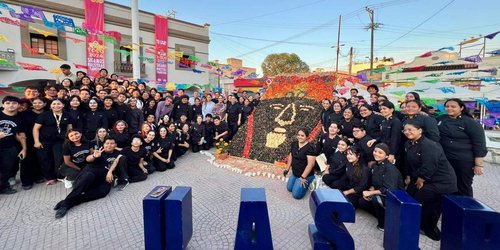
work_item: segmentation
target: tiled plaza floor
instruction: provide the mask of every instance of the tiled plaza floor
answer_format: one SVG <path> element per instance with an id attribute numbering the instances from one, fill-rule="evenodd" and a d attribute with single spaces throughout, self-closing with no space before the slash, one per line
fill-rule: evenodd
<path id="1" fill-rule="evenodd" d="M 19 192 L 13 195 L 0 195 L 0 249 L 144 249 L 142 210 L 142 198 L 156 185 L 191 186 L 193 193 L 193 210 L 194 234 L 187 249 L 233 249 L 239 207 L 240 189 L 244 187 L 265 187 L 271 221 L 274 249 L 311 249 L 306 226 L 313 222 L 308 206 L 309 193 L 303 200 L 294 200 L 286 190 L 284 182 L 267 178 L 249 177 L 210 165 L 207 161 L 208 156 L 190 153 L 177 161 L 175 169 L 150 175 L 146 181 L 132 184 L 124 191 L 113 190 L 106 198 L 80 205 L 70 210 L 65 218 L 58 220 L 54 219 L 53 206 L 69 192 L 61 182 L 54 186 L 36 185 L 32 190 L 23 191 L 18 183 L 16 187 Z M 360 210 L 356 216 L 356 223 L 346 225 L 356 241 L 356 249 L 382 249 L 383 233 L 375 228 L 376 220 Z M 486 175 L 475 178 L 475 197 L 494 208 L 500 210 L 500 196 L 497 191 L 500 187 L 500 166 L 486 165 Z M 439 244 L 421 235 L 420 240 L 420 249 L 439 249 Z"/>

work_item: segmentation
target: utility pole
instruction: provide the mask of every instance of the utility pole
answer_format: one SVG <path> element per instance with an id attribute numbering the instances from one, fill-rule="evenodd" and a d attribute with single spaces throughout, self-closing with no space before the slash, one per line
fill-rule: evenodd
<path id="1" fill-rule="evenodd" d="M 139 11 L 138 6 L 138 1 L 140 0 L 131 0 L 131 16 L 132 38 L 132 57 L 133 77 L 135 81 L 138 81 L 141 77 L 141 73 L 140 75 L 141 64 L 139 58 L 140 54 L 139 49 L 140 51 L 140 47 L 138 46 L 139 42 L 139 20 L 138 15 Z"/>
<path id="2" fill-rule="evenodd" d="M 338 34 L 337 48 L 336 53 L 336 68 L 335 73 L 337 76 L 338 70 L 339 59 L 340 47 L 340 43 L 341 27 L 341 22 L 342 18 L 340 14 L 339 16 L 339 17 Z"/>
<path id="3" fill-rule="evenodd" d="M 349 58 L 349 76 L 353 75 L 352 74 L 352 67 L 353 51 L 353 47 L 350 47 Z"/>
<path id="4" fill-rule="evenodd" d="M 376 25 L 374 22 L 374 10 L 369 8 L 370 7 L 365 7 L 365 9 L 369 14 L 371 22 L 369 26 L 369 27 L 371 30 L 371 40 L 370 59 L 370 82 L 372 81 L 373 71 L 373 56 L 374 38 L 374 31 L 376 27 Z"/>

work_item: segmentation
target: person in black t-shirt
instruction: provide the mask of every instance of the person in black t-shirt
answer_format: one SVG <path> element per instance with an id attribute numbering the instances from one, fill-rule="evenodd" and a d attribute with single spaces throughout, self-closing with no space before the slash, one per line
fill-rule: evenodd
<path id="1" fill-rule="evenodd" d="M 128 177 L 125 181 L 131 182 L 131 183 L 135 182 L 139 182 L 147 179 L 147 174 L 154 172 L 153 166 L 148 166 L 148 163 L 143 159 L 146 155 L 146 150 L 142 146 L 142 140 L 140 135 L 132 135 L 130 146 L 125 147 L 121 152 L 122 155 L 126 157 L 127 165 L 127 173 Z M 120 185 L 127 185 L 127 183 L 123 183 Z"/>
<path id="2" fill-rule="evenodd" d="M 63 146 L 63 158 L 64 162 L 59 169 L 62 176 L 66 177 L 66 181 L 73 181 L 80 172 L 86 163 L 86 158 L 90 152 L 90 147 L 88 143 L 82 142 L 82 135 L 80 131 L 76 130 L 72 130 L 68 132 L 66 140 Z"/>
<path id="3" fill-rule="evenodd" d="M 227 139 L 231 140 L 232 138 L 236 133 L 238 129 L 238 122 L 240 110 L 240 105 L 237 101 L 236 97 L 234 96 L 229 96 L 230 102 L 227 107 L 225 116 L 224 120 L 227 122 L 229 129 L 229 138 Z"/>
<path id="4" fill-rule="evenodd" d="M 90 111 L 83 113 L 82 126 L 83 133 L 86 139 L 88 140 L 92 138 L 95 134 L 98 128 L 102 127 L 107 128 L 108 128 L 108 121 L 106 116 L 105 113 L 99 110 L 98 102 L 96 99 L 92 98 L 89 102 Z"/>
<path id="5" fill-rule="evenodd" d="M 145 154 L 144 161 L 145 161 L 156 169 L 156 167 L 154 167 L 153 160 L 153 150 L 155 141 L 156 133 L 154 130 L 149 130 L 151 131 L 148 131 L 143 139 L 143 147 L 146 151 L 146 156 Z"/>
<path id="6" fill-rule="evenodd" d="M 176 138 L 174 151 L 176 157 L 179 157 L 183 155 L 187 152 L 190 147 L 191 136 L 189 132 L 190 128 L 188 124 L 184 124 L 181 131 L 176 133 Z"/>
<path id="7" fill-rule="evenodd" d="M 314 179 L 314 173 L 313 168 L 315 164 L 316 152 L 314 145 L 308 142 L 307 138 L 309 135 L 308 131 L 302 129 L 297 132 L 297 141 L 292 142 L 291 146 L 291 150 L 288 156 L 287 169 L 284 174 L 286 175 L 291 168 L 292 174 L 289 179 L 287 185 L 288 192 L 292 192 L 292 196 L 296 199 L 300 199 L 303 198 L 307 191 L 310 184 Z"/>
<path id="8" fill-rule="evenodd" d="M 99 149 L 95 150 L 91 154 L 86 157 L 86 161 L 91 164 L 87 165 L 77 177 L 74 183 L 72 192 L 63 200 L 56 204 L 53 210 L 57 210 L 55 217 L 57 219 L 64 217 L 69 209 L 84 202 L 87 202 L 105 197 L 110 191 L 114 178 L 113 173 L 119 168 L 121 172 L 126 171 L 126 161 L 115 148 L 116 144 L 113 138 L 109 137 L 105 139 L 104 146 Z"/>
<path id="9" fill-rule="evenodd" d="M 245 99 L 244 101 L 244 105 L 240 106 L 238 121 L 238 126 L 240 126 L 244 124 L 247 121 L 248 115 L 249 117 L 252 112 L 253 108 L 252 109 L 251 103 L 249 99 Z"/>
<path id="10" fill-rule="evenodd" d="M 230 138 L 229 132 L 229 128 L 226 122 L 223 121 L 222 122 L 220 117 L 216 116 L 214 119 L 214 123 L 215 135 L 213 138 L 213 141 L 219 141 L 221 137 L 225 142 L 228 142 Z"/>
<path id="11" fill-rule="evenodd" d="M 196 117 L 196 121 L 193 125 L 193 128 L 191 133 L 191 137 L 192 151 L 196 153 L 197 152 L 198 152 L 202 149 L 205 139 L 204 139 L 206 136 L 205 127 L 203 123 L 203 117 L 200 115 Z"/>
<path id="12" fill-rule="evenodd" d="M 114 125 L 112 129 L 109 134 L 114 138 L 117 144 L 117 150 L 121 150 L 126 147 L 130 144 L 130 136 L 128 132 L 128 125 L 125 121 L 121 120 L 117 120 Z"/>
<path id="13" fill-rule="evenodd" d="M 215 125 L 213 121 L 212 120 L 212 116 L 211 114 L 207 114 L 205 117 L 204 125 L 205 127 L 205 138 L 206 142 L 203 146 L 204 151 L 205 150 L 209 150 L 213 145 L 213 142 L 215 134 Z"/>
<path id="14" fill-rule="evenodd" d="M 169 138 L 167 128 L 162 126 L 159 129 L 159 136 L 155 145 L 153 153 L 154 158 L 155 162 L 155 166 L 158 171 L 164 171 L 175 167 L 174 160 L 174 155 L 173 151 L 174 147 L 174 142 Z M 174 124 L 170 124 L 171 127 Z"/>
<path id="15" fill-rule="evenodd" d="M 43 176 L 47 181 L 47 185 L 52 185 L 56 184 L 56 170 L 61 166 L 63 161 L 62 148 L 63 141 L 68 130 L 72 129 L 69 114 L 63 111 L 64 105 L 62 101 L 58 99 L 52 101 L 51 106 L 51 111 L 47 111 L 38 116 L 33 128 L 34 146 L 37 150 L 37 154 L 41 165 Z"/>
<path id="16" fill-rule="evenodd" d="M 12 96 L 7 96 L 2 99 L 3 109 L 0 113 L 0 194 L 12 194 L 17 192 L 10 185 L 8 181 L 12 174 L 16 160 L 16 156 L 23 160 L 27 153 L 25 129 L 20 116 L 17 115 L 17 112 L 19 104 L 19 98 Z M 20 153 L 17 152 L 17 142 L 21 142 L 22 149 Z"/>

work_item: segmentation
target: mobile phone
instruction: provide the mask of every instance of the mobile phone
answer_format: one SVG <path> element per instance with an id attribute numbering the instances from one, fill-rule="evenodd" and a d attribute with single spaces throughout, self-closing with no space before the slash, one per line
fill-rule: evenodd
<path id="1" fill-rule="evenodd" d="M 150 196 L 154 198 L 156 198 L 162 195 L 163 194 L 167 191 L 167 188 L 165 187 L 159 187 L 158 189 L 153 192 Z"/>

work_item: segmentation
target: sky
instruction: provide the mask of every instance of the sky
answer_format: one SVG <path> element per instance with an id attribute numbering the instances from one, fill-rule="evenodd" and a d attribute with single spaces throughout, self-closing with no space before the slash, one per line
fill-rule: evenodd
<path id="1" fill-rule="evenodd" d="M 284 0 L 277 1 L 263 0 L 241 1 L 214 0 L 210 1 L 200 0 L 139 0 L 139 9 L 166 16 L 170 10 L 176 10 L 176 19 L 202 25 L 206 23 L 210 24 L 210 37 L 209 54 L 210 60 L 220 60 L 225 62 L 226 58 L 241 58 L 245 67 L 254 67 L 261 73 L 260 66 L 268 54 L 277 53 L 295 53 L 313 69 L 320 67 L 330 70 L 335 69 L 336 49 L 331 47 L 337 45 L 339 16 L 342 15 L 340 42 L 339 70 L 346 70 L 349 62 L 349 48 L 353 47 L 354 62 L 368 61 L 370 53 L 370 31 L 365 29 L 370 22 L 369 15 L 364 6 L 370 6 L 374 11 L 374 22 L 380 24 L 374 35 L 374 57 L 393 57 L 395 61 L 411 61 L 414 57 L 429 51 L 451 46 L 458 50 L 457 44 L 465 39 L 500 31 L 500 20 L 497 13 L 500 8 L 500 0 L 378 0 L 374 1 L 358 0 Z M 500 49 L 500 35 L 487 42 L 487 51 Z M 477 54 L 481 46 L 463 50 L 465 55 Z M 111 0 L 110 2 L 130 6 L 130 0 Z"/>

